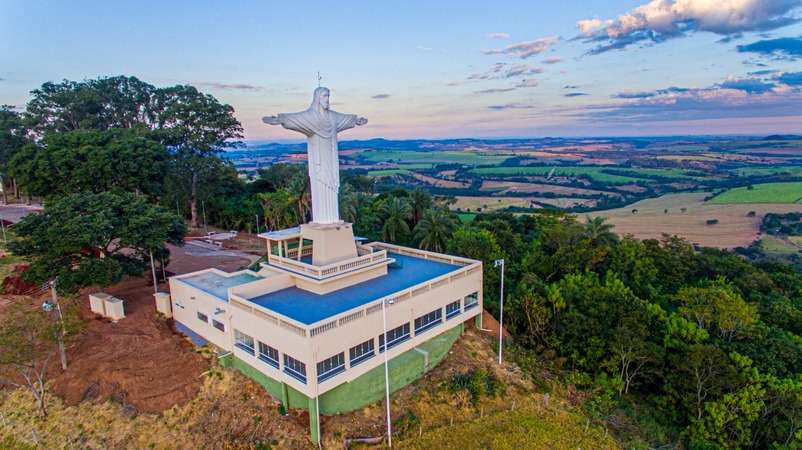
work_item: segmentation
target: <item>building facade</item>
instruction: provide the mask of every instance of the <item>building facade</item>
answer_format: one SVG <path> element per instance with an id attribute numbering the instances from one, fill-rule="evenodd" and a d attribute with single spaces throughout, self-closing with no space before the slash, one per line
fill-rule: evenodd
<path id="1" fill-rule="evenodd" d="M 390 384 L 393 391 L 405 386 L 431 368 L 445 356 L 468 320 L 480 320 L 483 307 L 482 262 L 473 260 L 382 243 L 360 244 L 353 238 L 350 224 L 341 222 L 330 226 L 308 224 L 292 229 L 260 234 L 267 244 L 268 260 L 261 264 L 258 271 L 244 270 L 232 273 L 211 269 L 170 278 L 171 300 L 175 322 L 218 347 L 222 363 L 232 365 L 259 382 L 286 407 L 309 408 L 312 439 L 317 442 L 318 433 L 315 417 L 318 413 L 336 413 L 356 409 L 384 396 L 384 351 L 389 359 Z"/>

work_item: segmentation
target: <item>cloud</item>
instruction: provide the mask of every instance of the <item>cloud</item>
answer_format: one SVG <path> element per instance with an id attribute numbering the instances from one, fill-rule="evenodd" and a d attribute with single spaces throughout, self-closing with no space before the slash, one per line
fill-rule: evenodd
<path id="1" fill-rule="evenodd" d="M 767 83 L 755 77 L 743 78 L 735 78 L 731 76 L 718 85 L 724 89 L 730 89 L 741 90 L 750 93 L 762 93 L 771 91 L 776 85 L 772 83 Z"/>
<path id="2" fill-rule="evenodd" d="M 593 19 L 580 21 L 576 25 L 580 32 L 578 39 L 588 42 L 598 42 L 597 46 L 588 53 L 597 54 L 616 49 L 623 49 L 634 43 L 654 44 L 700 30 L 733 38 L 744 32 L 772 30 L 801 21 L 790 13 L 802 4 L 802 0 L 654 0 L 612 20 Z"/>
<path id="3" fill-rule="evenodd" d="M 496 39 L 506 39 L 510 37 L 508 33 L 494 33 L 492 34 L 486 35 L 487 38 Z"/>
<path id="4" fill-rule="evenodd" d="M 263 90 L 264 86 L 236 83 L 207 82 L 191 82 L 188 84 L 198 87 L 203 87 L 220 90 L 231 91 L 238 90 L 255 92 Z"/>
<path id="5" fill-rule="evenodd" d="M 371 97 L 373 99 L 386 99 L 390 98 L 391 95 L 390 94 L 386 94 L 382 93 L 384 94 L 378 94 Z"/>
<path id="6" fill-rule="evenodd" d="M 563 61 L 563 59 L 562 58 L 554 57 L 549 57 L 551 58 L 544 59 L 542 62 L 545 64 L 556 64 Z"/>
<path id="7" fill-rule="evenodd" d="M 611 98 L 626 99 L 637 99 L 653 97 L 661 95 L 689 92 L 691 89 L 672 86 L 668 88 L 651 91 L 623 91 L 612 95 Z"/>
<path id="8" fill-rule="evenodd" d="M 487 72 L 481 73 L 475 73 L 466 78 L 469 80 L 494 80 L 511 78 L 534 75 L 545 72 L 544 68 L 535 66 L 529 63 L 519 64 L 496 63 Z M 448 85 L 459 85 L 463 82 L 453 82 Z"/>
<path id="9" fill-rule="evenodd" d="M 650 91 L 638 92 L 634 91 L 620 92 L 612 96 L 615 100 L 610 102 L 598 104 L 584 104 L 580 106 L 566 106 L 549 112 L 554 115 L 567 115 L 577 117 L 590 122 L 623 123 L 670 122 L 680 118 L 684 121 L 728 119 L 755 120 L 759 118 L 786 117 L 800 117 L 799 105 L 802 101 L 802 72 L 775 73 L 764 78 L 756 77 L 739 78 L 729 77 L 723 81 L 704 88 L 689 88 L 671 87 Z M 789 83 L 781 85 L 784 74 Z"/>
<path id="10" fill-rule="evenodd" d="M 492 89 L 488 89 L 474 92 L 476 94 L 488 94 L 506 92 L 515 90 L 515 88 L 496 88 Z"/>
<path id="11" fill-rule="evenodd" d="M 566 85 L 565 84 L 564 89 L 576 89 L 580 86 L 572 85 Z"/>
<path id="12" fill-rule="evenodd" d="M 782 38 L 761 40 L 750 44 L 736 46 L 737 51 L 742 53 L 747 52 L 752 52 L 767 56 L 778 57 L 787 57 L 802 56 L 802 37 L 792 38 Z"/>
<path id="13" fill-rule="evenodd" d="M 489 50 L 482 50 L 481 53 L 488 55 L 503 54 L 518 57 L 524 59 L 547 50 L 550 46 L 558 42 L 559 38 L 555 35 L 554 37 L 539 39 L 532 41 L 524 42 L 509 46 L 503 49 Z"/>
<path id="14" fill-rule="evenodd" d="M 447 84 L 447 86 L 451 86 L 453 87 L 462 85 L 466 83 L 466 81 L 452 81 Z"/>
<path id="15" fill-rule="evenodd" d="M 786 85 L 793 86 L 802 86 L 802 72 L 786 72 L 774 77 L 777 81 Z"/>
<path id="16" fill-rule="evenodd" d="M 538 85 L 538 84 L 537 80 L 531 79 L 527 80 L 523 80 L 520 83 L 516 84 L 516 88 L 523 88 L 534 87 Z"/>
<path id="17" fill-rule="evenodd" d="M 575 92 L 577 93 L 570 93 L 564 94 L 564 97 L 571 97 L 586 96 L 590 94 L 579 92 Z"/>
<path id="18" fill-rule="evenodd" d="M 433 51 L 433 48 L 426 47 L 422 46 L 416 46 L 417 49 L 422 51 L 429 52 Z"/>
<path id="19" fill-rule="evenodd" d="M 486 108 L 496 110 L 513 109 L 530 109 L 535 108 L 535 106 L 526 104 L 518 103 L 509 103 L 502 105 L 492 105 Z"/>

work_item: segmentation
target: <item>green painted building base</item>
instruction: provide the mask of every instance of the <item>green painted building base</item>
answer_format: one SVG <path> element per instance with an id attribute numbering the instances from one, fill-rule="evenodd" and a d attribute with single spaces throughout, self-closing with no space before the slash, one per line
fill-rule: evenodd
<path id="1" fill-rule="evenodd" d="M 385 377 L 383 364 L 372 369 L 351 382 L 342 384 L 320 395 L 318 402 L 282 382 L 270 377 L 228 353 L 220 358 L 220 364 L 225 367 L 235 367 L 242 373 L 260 384 L 274 397 L 280 400 L 285 407 L 291 407 L 308 409 L 310 416 L 310 432 L 313 443 L 318 441 L 317 417 L 316 408 L 319 403 L 320 414 L 335 414 L 355 410 L 385 397 Z M 460 325 L 419 345 L 389 360 L 388 368 L 391 393 L 395 392 L 419 378 L 436 365 L 446 356 L 454 343 L 464 330 L 464 322 Z M 323 383 L 337 383 L 337 377 L 333 377 Z M 378 354 L 374 358 L 383 358 L 383 354 Z M 477 320 L 481 321 L 481 315 Z"/>

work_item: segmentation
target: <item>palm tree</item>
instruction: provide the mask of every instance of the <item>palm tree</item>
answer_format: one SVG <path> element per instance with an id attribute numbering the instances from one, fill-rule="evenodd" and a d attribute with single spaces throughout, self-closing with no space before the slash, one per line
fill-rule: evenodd
<path id="1" fill-rule="evenodd" d="M 295 203 L 297 208 L 297 222 L 300 224 L 305 223 L 310 210 L 311 200 L 310 184 L 309 177 L 304 173 L 293 178 L 289 183 L 287 189 L 291 199 L 291 201 Z"/>
<path id="2" fill-rule="evenodd" d="M 421 218 L 414 230 L 415 237 L 420 240 L 419 247 L 425 250 L 429 250 L 437 252 L 441 252 L 445 250 L 446 244 L 455 226 L 458 219 L 445 209 L 436 207 L 428 208 L 423 214 Z"/>
<path id="3" fill-rule="evenodd" d="M 409 198 L 412 209 L 412 218 L 413 224 L 417 224 L 423 216 L 424 212 L 433 205 L 431 194 L 427 191 L 421 188 L 417 188 L 410 193 Z"/>
<path id="4" fill-rule="evenodd" d="M 610 247 L 616 243 L 619 239 L 618 235 L 612 231 L 614 227 L 614 225 L 606 223 L 607 218 L 599 216 L 591 218 L 587 215 L 586 220 L 587 220 L 583 227 L 583 231 L 577 235 L 577 238 L 582 239 L 588 239 L 593 247 L 602 245 Z"/>
<path id="5" fill-rule="evenodd" d="M 339 204 L 339 208 L 341 219 L 347 222 L 355 223 L 357 219 L 357 212 L 359 208 L 359 197 L 350 184 L 345 184 L 340 187 Z"/>
<path id="6" fill-rule="evenodd" d="M 406 221 L 412 217 L 412 208 L 407 198 L 401 198 L 389 196 L 384 204 L 381 205 L 380 210 L 386 218 L 382 230 L 382 238 L 391 243 L 396 243 L 397 239 L 409 233 L 409 227 Z"/>

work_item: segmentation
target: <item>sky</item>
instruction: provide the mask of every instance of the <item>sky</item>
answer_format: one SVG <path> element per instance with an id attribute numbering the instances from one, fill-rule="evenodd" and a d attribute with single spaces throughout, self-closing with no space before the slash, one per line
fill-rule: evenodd
<path id="1" fill-rule="evenodd" d="M 342 133 L 340 140 L 369 139 L 516 138 L 542 137 L 802 134 L 802 0 L 636 0 L 424 1 L 166 1 L 0 0 L 0 103 L 24 109 L 33 91 L 47 81 L 80 80 L 119 75 L 133 76 L 158 87 L 188 83 L 234 107 L 237 119 L 243 124 L 246 142 L 298 140 L 302 135 L 260 122 L 262 116 L 306 110 L 318 83 L 331 88 L 331 109 L 368 118 L 369 124 Z"/>

